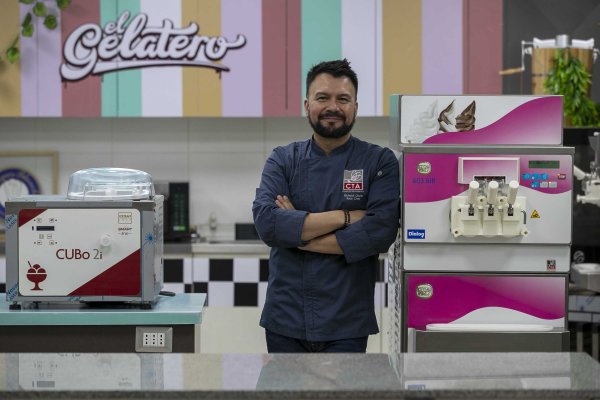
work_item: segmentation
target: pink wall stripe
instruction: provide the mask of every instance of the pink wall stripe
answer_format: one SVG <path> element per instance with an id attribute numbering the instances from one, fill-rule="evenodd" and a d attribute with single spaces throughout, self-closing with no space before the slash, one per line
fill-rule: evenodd
<path id="1" fill-rule="evenodd" d="M 463 61 L 462 38 L 463 31 L 462 22 L 463 17 L 462 0 L 422 0 L 422 94 L 461 94 L 463 87 L 462 76 Z"/>
<path id="2" fill-rule="evenodd" d="M 21 88 L 21 116 L 38 116 L 38 64 L 37 38 L 39 31 L 36 25 L 33 37 L 24 37 L 21 35 L 19 40 L 20 56 Z M 31 5 L 27 5 L 20 3 L 20 13 L 21 21 L 23 21 L 27 13 L 31 11 Z"/>
<path id="3" fill-rule="evenodd" d="M 262 9 L 262 54 L 263 104 L 263 116 L 276 116 L 285 115 L 287 108 L 287 83 L 286 78 L 288 70 L 286 51 L 286 38 L 287 18 L 286 14 L 287 4 L 287 0 L 263 0 Z"/>
<path id="4" fill-rule="evenodd" d="M 262 59 L 261 52 L 262 30 L 262 8 L 261 0 L 221 0 L 221 7 L 222 35 L 229 41 L 235 41 L 238 34 L 244 33 L 247 41 L 244 47 L 228 52 L 222 62 L 229 67 L 231 71 L 222 73 L 222 116 L 262 116 Z"/>
<path id="5" fill-rule="evenodd" d="M 286 31 L 287 39 L 287 68 L 288 72 L 287 77 L 287 111 L 285 115 L 294 116 L 303 115 L 302 106 L 302 100 L 305 96 L 301 93 L 302 89 L 302 83 L 305 78 L 301 74 L 302 69 L 301 30 L 301 0 L 287 0 L 287 27 Z"/>
<path id="6" fill-rule="evenodd" d="M 67 81 L 63 82 L 62 103 L 63 116 L 68 117 L 96 117 L 101 116 L 101 77 L 92 75 L 83 80 L 75 82 Z M 88 23 L 99 24 L 100 19 L 99 0 L 72 0 L 70 5 L 66 12 L 62 13 L 62 43 L 76 27 Z"/>
<path id="7" fill-rule="evenodd" d="M 263 116 L 297 116 L 301 114 L 302 100 L 301 89 L 302 85 L 301 70 L 301 45 L 300 26 L 301 0 L 262 0 L 262 66 L 263 88 Z"/>
<path id="8" fill-rule="evenodd" d="M 61 80 L 59 70 L 62 59 L 61 53 L 62 49 L 61 34 L 61 29 L 57 28 L 53 30 L 47 29 L 43 24 L 44 18 L 37 18 L 36 21 L 38 34 L 37 38 L 38 50 L 38 95 L 37 99 L 38 103 L 38 116 L 62 116 L 62 101 L 60 101 L 62 94 Z M 60 22 L 61 17 L 61 13 L 54 0 L 44 0 L 48 14 L 55 14 Z"/>
<path id="9" fill-rule="evenodd" d="M 463 77 L 465 94 L 495 94 L 502 93 L 502 79 L 498 72 L 502 69 L 503 11 L 503 0 L 464 0 L 464 31 L 463 35 L 464 61 Z"/>

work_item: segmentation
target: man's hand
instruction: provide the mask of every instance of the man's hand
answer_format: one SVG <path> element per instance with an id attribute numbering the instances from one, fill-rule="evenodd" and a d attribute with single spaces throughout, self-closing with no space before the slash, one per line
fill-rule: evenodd
<path id="1" fill-rule="evenodd" d="M 324 247 L 329 247 L 331 253 L 336 255 L 340 251 L 339 247 L 335 241 L 335 235 L 328 236 L 326 241 L 323 236 L 334 232 L 339 229 L 343 228 L 345 220 L 343 210 L 334 210 L 317 213 L 308 213 L 304 223 L 301 239 L 307 241 L 319 238 L 320 250 L 324 250 Z M 283 209 L 296 210 L 290 199 L 285 195 L 277 195 L 275 202 L 278 208 Z M 365 216 L 367 210 L 353 210 L 348 212 L 350 213 L 350 224 L 357 222 Z M 321 252 L 329 252 L 327 251 L 318 251 Z"/>
<path id="2" fill-rule="evenodd" d="M 278 195 L 275 201 L 275 203 L 279 208 L 286 209 L 295 209 L 295 208 L 292 203 L 287 196 Z"/>

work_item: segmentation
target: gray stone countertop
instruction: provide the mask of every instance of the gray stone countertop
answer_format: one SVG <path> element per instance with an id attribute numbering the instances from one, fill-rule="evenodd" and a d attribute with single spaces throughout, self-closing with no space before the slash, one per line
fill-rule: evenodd
<path id="1" fill-rule="evenodd" d="M 423 353 L 395 355 L 379 354 L 180 354 L 129 354 L 14 353 L 0 355 L 0 398 L 157 399 L 420 399 L 502 398 L 507 399 L 600 399 L 600 365 L 585 353 Z"/>
<path id="2" fill-rule="evenodd" d="M 181 257 L 190 257 L 194 255 L 200 256 L 205 255 L 213 258 L 218 257 L 228 258 L 237 256 L 248 257 L 262 256 L 268 257 L 270 253 L 270 247 L 258 240 L 215 240 L 217 241 L 195 242 L 169 243 L 164 243 L 164 256 L 168 258 Z M 0 256 L 4 256 L 5 252 L 5 243 L 0 241 Z M 386 257 L 385 253 L 379 257 Z"/>
<path id="3" fill-rule="evenodd" d="M 269 255 L 271 249 L 261 241 L 255 240 L 217 240 L 219 241 L 196 242 L 168 243 L 164 243 L 164 252 L 165 256 L 190 256 L 194 254 L 206 254 L 211 256 L 216 255 L 235 255 L 239 254 L 256 255 Z M 0 242 L 0 256 L 5 255 L 5 242 Z"/>

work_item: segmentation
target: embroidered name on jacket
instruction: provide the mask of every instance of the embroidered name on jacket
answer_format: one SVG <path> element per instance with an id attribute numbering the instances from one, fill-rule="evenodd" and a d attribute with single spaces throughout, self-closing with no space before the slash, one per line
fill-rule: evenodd
<path id="1" fill-rule="evenodd" d="M 363 170 L 362 169 L 358 170 L 344 170 L 343 185 L 343 192 L 350 192 L 363 191 Z"/>

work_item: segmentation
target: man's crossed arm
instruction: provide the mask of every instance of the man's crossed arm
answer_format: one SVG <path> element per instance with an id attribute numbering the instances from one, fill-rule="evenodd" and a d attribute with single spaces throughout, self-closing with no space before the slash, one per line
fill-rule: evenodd
<path id="1" fill-rule="evenodd" d="M 301 239 L 308 243 L 299 249 L 320 253 L 331 254 L 344 254 L 340 246 L 335 235 L 335 231 L 346 226 L 345 210 L 334 210 L 317 213 L 308 213 L 304 222 Z M 281 209 L 295 209 L 290 199 L 286 196 L 278 195 L 274 203 Z M 349 212 L 349 224 L 355 223 L 364 217 L 366 210 L 353 210 Z"/>

